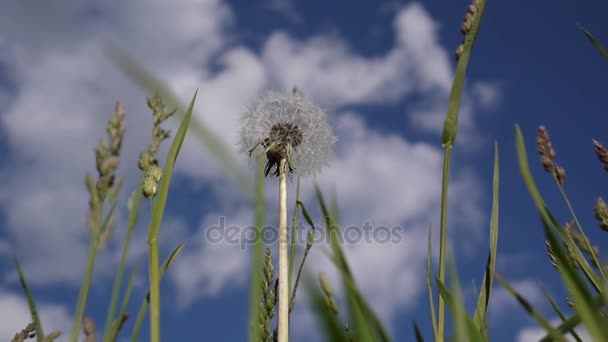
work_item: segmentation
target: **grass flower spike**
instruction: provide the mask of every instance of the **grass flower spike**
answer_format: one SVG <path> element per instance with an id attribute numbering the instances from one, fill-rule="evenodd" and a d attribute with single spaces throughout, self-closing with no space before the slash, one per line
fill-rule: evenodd
<path id="1" fill-rule="evenodd" d="M 336 141 L 324 111 L 304 97 L 296 87 L 291 93 L 269 92 L 247 112 L 242 121 L 240 143 L 243 151 L 256 158 L 265 154 L 267 161 L 264 172 L 266 177 L 270 174 L 279 177 L 279 237 L 278 314 L 278 342 L 287 342 L 289 337 L 289 268 L 287 218 L 287 180 L 290 175 L 295 174 L 301 176 L 314 175 L 327 164 L 332 154 L 332 147 Z"/>

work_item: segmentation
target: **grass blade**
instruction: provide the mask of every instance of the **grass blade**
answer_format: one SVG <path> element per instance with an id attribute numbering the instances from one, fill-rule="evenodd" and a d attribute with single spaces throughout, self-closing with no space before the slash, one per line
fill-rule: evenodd
<path id="1" fill-rule="evenodd" d="M 298 203 L 300 199 L 300 176 L 297 179 L 295 204 L 293 210 L 294 211 L 292 223 L 291 236 L 290 248 L 289 255 L 289 283 L 291 287 L 292 285 L 293 274 L 295 262 L 295 256 L 297 247 L 296 244 L 296 239 L 297 229 L 299 224 L 299 220 Z"/>
<path id="2" fill-rule="evenodd" d="M 544 287 L 542 289 L 545 297 L 549 302 L 553 309 L 560 318 L 563 324 L 566 320 L 566 318 L 555 301 Z M 571 333 L 574 339 L 578 342 L 582 342 L 581 338 L 579 337 L 577 333 L 573 330 Z"/>
<path id="3" fill-rule="evenodd" d="M 192 99 L 181 124 L 174 138 L 166 158 L 162 178 L 157 195 L 152 207 L 152 216 L 149 229 L 148 242 L 150 251 L 149 255 L 150 289 L 150 337 L 152 342 L 160 342 L 160 291 L 159 286 L 160 278 L 159 273 L 158 250 L 158 238 L 166 204 L 174 165 L 186 135 L 189 123 L 198 91 L 196 91 Z"/>
<path id="4" fill-rule="evenodd" d="M 454 80 L 452 86 L 442 134 L 442 145 L 445 149 L 444 154 L 441 203 L 440 232 L 439 278 L 443 282 L 445 282 L 445 271 L 447 232 L 447 206 L 449 175 L 451 156 L 451 152 L 454 145 L 458 127 L 458 118 L 465 77 L 472 49 L 477 36 L 487 1 L 482 0 L 476 5 L 477 12 L 473 19 L 470 31 L 466 34 L 462 53 L 459 58 Z M 438 342 L 444 342 L 445 316 L 445 303 L 440 295 L 438 301 Z"/>
<path id="5" fill-rule="evenodd" d="M 260 338 L 259 318 L 260 314 L 260 291 L 262 280 L 263 248 L 263 244 L 260 238 L 265 222 L 265 191 L 264 184 L 265 179 L 264 174 L 264 163 L 263 158 L 259 158 L 255 189 L 255 216 L 256 238 L 254 244 L 251 261 L 251 272 L 250 295 L 249 311 L 250 333 L 249 340 L 252 342 L 258 342 Z"/>
<path id="6" fill-rule="evenodd" d="M 417 342 L 424 342 L 424 339 L 421 331 L 417 323 L 414 320 L 413 325 L 415 334 Z"/>
<path id="7" fill-rule="evenodd" d="M 490 248 L 486 268 L 482 282 L 474 316 L 474 320 L 482 335 L 487 338 L 487 313 L 496 265 L 498 234 L 499 212 L 499 162 L 498 145 L 495 143 L 495 154 L 493 180 L 493 192 L 492 207 L 490 225 Z"/>
<path id="8" fill-rule="evenodd" d="M 118 335 L 124 323 L 124 319 L 123 318 L 126 313 L 126 311 L 132 292 L 134 282 L 136 274 L 137 274 L 138 266 L 136 266 L 131 273 L 131 275 L 128 281 L 125 293 L 118 316 L 111 322 L 110 337 L 108 340 L 112 342 L 116 341 Z M 104 340 L 107 338 L 104 334 Z"/>
<path id="9" fill-rule="evenodd" d="M 607 323 L 602 320 L 597 306 L 593 303 L 591 295 L 567 257 L 560 242 L 555 235 L 553 229 L 557 230 L 573 252 L 580 254 L 580 250 L 574 245 L 574 243 L 559 227 L 545 205 L 539 193 L 529 169 L 524 140 L 519 126 L 516 126 L 516 136 L 517 148 L 520 170 L 525 182 L 541 216 L 546 235 L 549 241 L 559 267 L 561 277 L 571 293 L 578 312 L 591 335 L 597 340 L 608 340 L 606 333 L 602 328 Z M 579 262 L 584 270 L 584 264 Z M 581 254 L 579 259 L 584 259 Z M 591 273 L 597 277 L 596 273 Z"/>
<path id="10" fill-rule="evenodd" d="M 608 50 L 605 49 L 593 36 L 589 31 L 579 24 L 576 24 L 579 28 L 586 36 L 594 46 L 604 57 L 608 59 Z"/>
<path id="11" fill-rule="evenodd" d="M 23 271 L 16 255 L 13 255 L 13 260 L 19 276 L 21 286 L 26 296 L 32 320 L 34 322 L 36 330 L 36 336 L 37 342 L 43 342 L 45 337 L 43 330 L 36 306 L 34 298 L 30 290 L 28 285 Z"/>
<path id="12" fill-rule="evenodd" d="M 254 185 L 246 173 L 242 171 L 233 152 L 204 122 L 195 115 L 191 118 L 190 130 L 195 137 L 202 143 L 224 168 L 229 176 L 236 181 L 241 191 L 247 196 L 253 198 L 252 190 Z M 165 83 L 160 80 L 120 49 L 115 46 L 109 46 L 106 50 L 106 54 L 111 62 L 128 77 L 143 89 L 149 92 L 157 92 L 161 95 L 168 105 L 178 109 L 175 115 L 179 118 L 184 111 L 185 107 L 181 100 L 173 93 Z"/>
<path id="13" fill-rule="evenodd" d="M 433 337 L 433 341 L 437 341 L 438 336 L 437 327 L 437 320 L 435 312 L 435 307 L 433 298 L 432 275 L 432 230 L 430 224 L 429 227 L 427 257 L 427 274 L 426 281 L 427 289 L 429 300 L 429 305 L 432 327 Z"/>
<path id="14" fill-rule="evenodd" d="M 550 322 L 546 319 L 518 292 L 498 273 L 496 273 L 496 277 L 503 286 L 517 301 L 540 326 L 546 330 L 554 341 L 559 341 L 566 342 L 565 337 L 557 329 L 553 328 Z"/>

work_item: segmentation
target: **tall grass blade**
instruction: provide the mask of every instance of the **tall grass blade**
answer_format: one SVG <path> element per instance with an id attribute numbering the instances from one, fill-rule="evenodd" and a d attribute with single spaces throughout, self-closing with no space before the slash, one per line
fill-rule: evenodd
<path id="1" fill-rule="evenodd" d="M 252 190 L 254 186 L 249 178 L 239 165 L 233 152 L 198 116 L 193 115 L 190 125 L 190 130 L 197 139 L 202 143 L 224 168 L 229 176 L 236 181 L 241 191 L 248 197 L 253 198 Z M 106 53 L 109 59 L 116 67 L 134 82 L 142 88 L 149 92 L 158 92 L 170 107 L 174 107 L 178 109 L 175 115 L 179 118 L 184 111 L 185 107 L 183 103 L 169 88 L 165 83 L 161 81 L 137 62 L 116 46 L 107 46 Z"/>
<path id="2" fill-rule="evenodd" d="M 429 224 L 428 244 L 427 251 L 427 266 L 426 283 L 429 300 L 429 310 L 431 318 L 433 337 L 433 341 L 437 341 L 438 337 L 437 326 L 437 320 L 435 310 L 435 306 L 433 298 L 434 293 L 433 292 L 432 280 L 433 276 L 432 263 L 432 228 Z"/>
<path id="3" fill-rule="evenodd" d="M 544 287 L 542 288 L 544 295 L 549 302 L 553 309 L 562 321 L 562 323 L 566 321 L 566 317 L 565 316 L 555 301 Z M 578 335 L 575 331 L 572 331 L 571 334 L 576 341 L 578 342 L 582 342 L 581 338 Z"/>
<path id="4" fill-rule="evenodd" d="M 263 158 L 259 158 L 255 186 L 255 222 L 256 238 L 254 243 L 251 261 L 251 273 L 249 315 L 250 333 L 249 340 L 252 342 L 258 342 L 260 339 L 260 328 L 259 324 L 260 312 L 260 303 L 261 299 L 260 292 L 262 282 L 263 244 L 261 240 L 262 232 L 265 222 L 265 207 L 264 168 L 265 164 Z"/>
<path id="5" fill-rule="evenodd" d="M 586 36 L 594 46 L 604 57 L 608 59 L 608 50 L 605 49 L 593 36 L 589 31 L 579 24 L 577 24 L 579 28 Z"/>
<path id="6" fill-rule="evenodd" d="M 357 286 L 344 252 L 340 243 L 339 232 L 338 233 L 339 226 L 328 209 L 319 186 L 315 184 L 315 190 L 318 202 L 325 219 L 327 234 L 329 234 L 332 251 L 332 260 L 341 274 L 344 288 L 346 292 L 346 298 L 349 305 L 349 312 L 350 316 L 353 321 L 353 330 L 356 337 L 364 341 L 372 336 L 378 336 L 379 341 L 390 341 L 390 338 L 385 328 L 361 293 Z"/>
<path id="7" fill-rule="evenodd" d="M 21 286 L 24 291 L 28 304 L 32 320 L 35 325 L 37 342 L 43 342 L 45 337 L 41 323 L 36 306 L 34 298 L 30 290 L 28 285 L 23 271 L 16 255 L 13 255 L 13 260 L 18 273 L 19 278 Z"/>
<path id="8" fill-rule="evenodd" d="M 465 37 L 463 54 L 460 56 L 450 94 L 449 101 L 442 134 L 442 145 L 445 149 L 444 154 L 441 203 L 440 232 L 439 278 L 443 282 L 445 282 L 446 242 L 447 244 L 447 204 L 451 154 L 457 133 L 458 125 L 458 118 L 465 77 L 472 49 L 477 36 L 487 1 L 482 0 L 478 2 L 477 11 L 472 22 L 471 28 Z M 439 295 L 438 302 L 438 337 L 437 342 L 443 342 L 445 337 L 445 304 L 443 298 Z"/>
<path id="9" fill-rule="evenodd" d="M 482 282 L 474 316 L 474 320 L 482 335 L 487 338 L 487 314 L 490 296 L 496 267 L 497 245 L 498 240 L 499 208 L 499 159 L 498 146 L 495 142 L 495 154 L 493 180 L 493 190 L 492 207 L 490 225 L 490 243 L 488 259 L 486 264 L 486 268 Z"/>
<path id="10" fill-rule="evenodd" d="M 553 328 L 550 322 L 545 318 L 526 299 L 517 291 L 498 273 L 496 273 L 496 277 L 502 285 L 517 301 L 526 311 L 541 327 L 547 331 L 552 338 L 556 341 L 566 342 L 565 337 L 557 329 Z"/>
<path id="11" fill-rule="evenodd" d="M 158 192 L 152 206 L 152 216 L 150 224 L 148 237 L 149 249 L 150 295 L 150 337 L 152 342 L 160 342 L 160 291 L 159 286 L 160 278 L 159 273 L 158 238 L 168 195 L 174 165 L 186 135 L 189 123 L 198 91 L 194 94 L 183 120 L 174 138 L 166 158 L 162 178 Z"/>
<path id="12" fill-rule="evenodd" d="M 529 169 L 524 140 L 519 126 L 516 126 L 516 134 L 517 150 L 520 168 L 524 180 L 541 216 L 546 236 L 550 243 L 557 262 L 560 269 L 560 274 L 563 280 L 573 297 L 576 308 L 589 332 L 598 341 L 608 340 L 608 333 L 601 327 L 606 327 L 608 322 L 602 319 L 597 305 L 593 303 L 592 297 L 584 283 L 569 260 L 560 242 L 557 238 L 553 230 L 557 230 L 573 252 L 580 251 L 575 245 L 573 241 L 561 230 L 545 205 L 538 191 Z M 584 265 L 579 262 L 583 269 L 584 271 Z M 581 254 L 580 259 L 584 259 Z M 593 271 L 593 275 L 597 276 Z"/>

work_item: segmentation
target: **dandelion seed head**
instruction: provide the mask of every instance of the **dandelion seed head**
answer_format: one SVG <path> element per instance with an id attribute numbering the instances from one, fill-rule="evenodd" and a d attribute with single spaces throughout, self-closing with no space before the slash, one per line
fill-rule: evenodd
<path id="1" fill-rule="evenodd" d="M 265 174 L 271 173 L 278 176 L 281 159 L 287 159 L 286 169 L 291 173 L 302 176 L 314 175 L 327 165 L 332 155 L 333 144 L 337 141 L 328 122 L 326 113 L 303 95 L 298 89 L 294 88 L 291 93 L 283 93 L 272 91 L 267 93 L 246 112 L 241 121 L 241 131 L 239 143 L 243 152 L 247 152 L 251 157 L 265 154 L 267 159 Z"/>

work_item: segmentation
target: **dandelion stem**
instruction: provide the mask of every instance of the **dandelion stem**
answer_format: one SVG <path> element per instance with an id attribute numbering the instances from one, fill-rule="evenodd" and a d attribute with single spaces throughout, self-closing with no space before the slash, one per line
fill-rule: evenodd
<path id="1" fill-rule="evenodd" d="M 280 162 L 279 173 L 279 277 L 278 302 L 279 306 L 278 319 L 278 342 L 287 342 L 289 337 L 289 274 L 288 251 L 287 222 L 287 177 L 288 173 L 287 166 L 287 158 L 282 158 Z"/>

